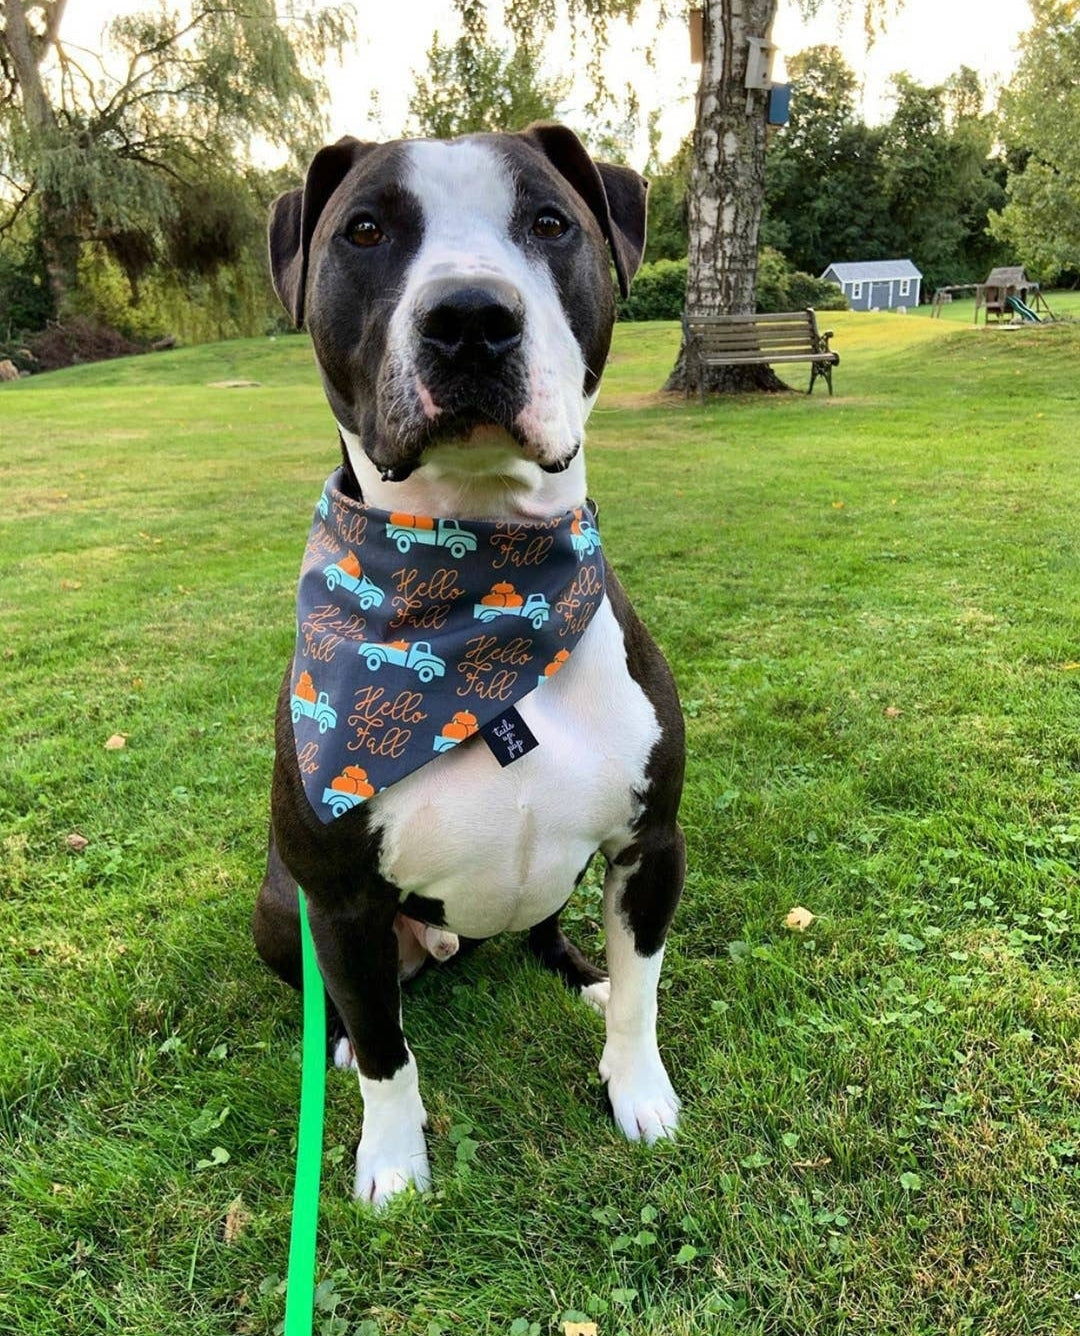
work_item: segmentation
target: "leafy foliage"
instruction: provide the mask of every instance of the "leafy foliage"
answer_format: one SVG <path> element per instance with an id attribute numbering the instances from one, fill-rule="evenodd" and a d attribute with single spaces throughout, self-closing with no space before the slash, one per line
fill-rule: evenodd
<path id="1" fill-rule="evenodd" d="M 982 113 L 983 92 L 974 71 L 962 69 L 942 86 L 924 87 L 903 74 L 895 79 L 895 110 L 883 127 L 868 127 L 855 116 L 855 78 L 835 48 L 819 45 L 790 58 L 793 89 L 790 124 L 772 141 L 766 161 L 766 214 L 762 236 L 800 268 L 818 274 L 832 261 L 911 256 L 923 272 L 928 291 L 939 284 L 980 280 L 1003 256 L 985 232 L 988 213 L 1003 202 L 1004 166 L 995 151 L 996 120 Z"/>
<path id="2" fill-rule="evenodd" d="M 770 247 L 763 247 L 759 262 L 757 293 L 757 309 L 762 312 L 797 311 L 812 307 L 818 310 L 845 310 L 848 306 L 847 300 L 837 286 L 794 268 L 781 253 Z"/>
<path id="3" fill-rule="evenodd" d="M 618 317 L 621 321 L 678 320 L 685 308 L 688 261 L 683 258 L 678 260 L 661 259 L 643 265 L 634 279 L 629 296 L 618 303 Z"/>
<path id="4" fill-rule="evenodd" d="M 521 129 L 535 120 L 553 120 L 570 86 L 566 80 L 547 78 L 542 71 L 540 48 L 532 39 L 521 39 L 512 51 L 482 40 L 475 41 L 465 36 L 448 46 L 435 34 L 427 52 L 427 74 L 416 77 L 416 89 L 409 103 L 408 133 L 441 138 L 476 132 Z"/>
<path id="5" fill-rule="evenodd" d="M 1080 118 L 1080 5 L 1074 0 L 1032 0 L 1034 23 L 1023 41 L 1020 68 L 1000 99 L 1008 141 L 1019 149 L 1017 169 L 1008 176 L 1008 202 L 990 217 L 993 235 L 1015 247 L 1020 260 L 1047 282 L 1080 269 Z"/>
<path id="6" fill-rule="evenodd" d="M 76 284 L 80 249 L 93 241 L 105 246 L 128 277 L 133 304 L 139 301 L 139 281 L 154 269 L 201 275 L 230 264 L 253 241 L 255 212 L 248 167 L 253 143 L 260 138 L 284 145 L 299 161 L 321 137 L 323 85 L 314 71 L 329 49 L 339 49 L 352 35 L 351 21 L 345 10 L 304 6 L 287 24 L 278 22 L 274 0 L 194 0 L 182 11 L 162 9 L 117 18 L 108 29 L 109 59 L 99 58 L 97 69 L 80 64 L 62 44 L 54 23 L 19 43 L 35 9 L 57 18 L 62 9 L 55 1 L 10 0 L 0 22 L 0 58 L 6 78 L 6 95 L 0 101 L 0 171 L 10 183 L 9 204 L 0 211 L 0 233 L 25 209 L 35 215 L 56 307 L 64 309 Z M 59 62 L 59 78 L 49 81 L 49 60 Z"/>
<path id="7" fill-rule="evenodd" d="M 764 312 L 803 310 L 810 306 L 820 310 L 847 310 L 847 301 L 835 285 L 794 269 L 781 253 L 770 247 L 765 247 L 760 255 L 757 290 L 757 310 Z M 678 320 L 685 309 L 688 260 L 683 258 L 678 260 L 660 259 L 643 265 L 634 279 L 630 296 L 619 303 L 618 318 L 625 321 Z"/>
<path id="8" fill-rule="evenodd" d="M 648 229 L 645 254 L 646 262 L 662 259 L 674 260 L 686 257 L 688 244 L 687 196 L 692 150 L 692 136 L 688 135 L 668 163 L 661 164 L 657 159 L 655 146 L 644 173 L 649 180 L 648 211 Z"/>
<path id="9" fill-rule="evenodd" d="M 8 338 L 16 331 L 42 328 L 54 312 L 46 279 L 44 258 L 39 239 L 22 219 L 21 224 L 0 252 L 0 340 Z"/>
<path id="10" fill-rule="evenodd" d="M 1003 258 L 985 237 L 988 211 L 1003 200 L 1001 164 L 991 157 L 996 129 L 993 119 L 979 114 L 983 94 L 974 71 L 963 69 L 945 85 L 929 89 L 901 74 L 894 79 L 898 104 L 882 145 L 883 191 L 894 227 L 922 271 L 927 291 L 942 284 L 981 281 L 993 264 Z"/>

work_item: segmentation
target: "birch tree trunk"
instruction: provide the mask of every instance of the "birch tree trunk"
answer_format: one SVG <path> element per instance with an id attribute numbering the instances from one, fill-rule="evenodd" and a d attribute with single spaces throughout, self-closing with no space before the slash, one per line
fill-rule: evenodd
<path id="1" fill-rule="evenodd" d="M 767 39 L 778 0 L 704 0 L 704 48 L 688 199 L 689 253 L 687 312 L 697 315 L 743 314 L 755 311 L 759 232 L 764 199 L 767 91 L 745 89 L 750 37 Z M 787 389 L 767 366 L 706 369 L 705 388 L 712 391 L 777 390 Z M 698 367 L 687 363 L 684 345 L 664 389 L 697 391 Z"/>

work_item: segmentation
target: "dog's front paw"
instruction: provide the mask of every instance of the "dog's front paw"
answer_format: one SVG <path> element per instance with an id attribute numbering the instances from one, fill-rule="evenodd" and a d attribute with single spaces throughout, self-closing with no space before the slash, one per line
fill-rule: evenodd
<path id="1" fill-rule="evenodd" d="M 426 1191 L 431 1186 L 431 1177 L 423 1130 L 416 1128 L 398 1130 L 394 1135 L 375 1138 L 362 1135 L 356 1158 L 355 1198 L 378 1208 L 411 1185 L 419 1191 Z"/>
<path id="2" fill-rule="evenodd" d="M 660 1139 L 675 1137 L 680 1103 L 658 1053 L 628 1055 L 605 1048 L 600 1065 L 600 1075 L 607 1082 L 609 1098 L 617 1127 L 628 1139 L 652 1144 Z"/>

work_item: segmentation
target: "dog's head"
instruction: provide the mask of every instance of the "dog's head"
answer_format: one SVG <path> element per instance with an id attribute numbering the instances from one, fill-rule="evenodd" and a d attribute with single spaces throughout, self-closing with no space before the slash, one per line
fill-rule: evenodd
<path id="1" fill-rule="evenodd" d="M 537 125 L 522 133 L 474 135 L 451 141 L 416 140 L 374 145 L 346 137 L 316 154 L 303 187 L 281 196 L 272 207 L 269 236 L 274 287 L 295 324 L 308 326 L 330 404 L 341 428 L 353 435 L 384 478 L 404 479 L 440 441 L 511 440 L 521 456 L 549 473 L 565 470 L 580 448 L 584 424 L 607 357 L 615 311 L 610 265 L 624 294 L 640 262 L 645 236 L 646 182 L 631 169 L 594 162 L 573 133 L 557 125 Z"/>

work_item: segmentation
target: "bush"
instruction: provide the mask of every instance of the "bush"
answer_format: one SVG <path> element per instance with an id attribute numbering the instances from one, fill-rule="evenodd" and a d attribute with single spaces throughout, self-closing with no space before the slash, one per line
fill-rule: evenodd
<path id="1" fill-rule="evenodd" d="M 35 237 L 24 236 L 16 241 L 6 243 L 0 251 L 0 310 L 3 322 L 0 326 L 0 339 L 17 339 L 20 333 L 43 328 L 55 312 L 46 280 L 44 258 L 38 241 Z"/>
<path id="2" fill-rule="evenodd" d="M 819 310 L 845 310 L 849 304 L 837 286 L 791 268 L 785 257 L 772 247 L 763 247 L 760 254 L 757 282 L 757 309 L 761 312 L 797 311 L 812 307 Z M 642 266 L 635 278 L 630 296 L 618 303 L 618 318 L 625 321 L 678 320 L 685 309 L 688 263 L 686 259 L 670 260 L 662 259 Z"/>
<path id="3" fill-rule="evenodd" d="M 820 310 L 848 310 L 848 303 L 839 287 L 801 271 L 793 270 L 783 254 L 771 247 L 764 247 L 760 254 L 757 291 L 757 308 L 761 313 L 805 310 L 808 306 Z"/>
<path id="4" fill-rule="evenodd" d="M 810 307 L 820 310 L 848 310 L 848 302 L 842 291 L 837 285 L 820 279 L 801 271 L 792 271 L 788 285 L 788 292 L 790 303 L 786 310 L 800 310 Z"/>
<path id="5" fill-rule="evenodd" d="M 642 266 L 634 280 L 630 297 L 618 302 L 618 318 L 625 321 L 676 320 L 680 318 L 685 306 L 688 263 L 686 259 L 676 260 L 662 259 Z"/>

